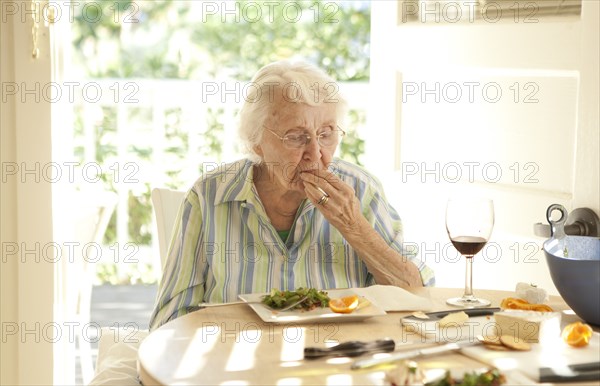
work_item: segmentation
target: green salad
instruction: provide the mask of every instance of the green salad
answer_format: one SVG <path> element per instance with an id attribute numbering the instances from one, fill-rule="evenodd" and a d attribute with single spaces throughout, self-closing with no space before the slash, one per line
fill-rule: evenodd
<path id="1" fill-rule="evenodd" d="M 309 311 L 313 309 L 327 307 L 330 299 L 327 294 L 327 292 L 317 290 L 313 288 L 299 288 L 294 291 L 282 291 L 278 289 L 272 289 L 269 295 L 263 296 L 262 303 L 274 309 L 282 309 L 298 301 L 304 297 L 307 298 L 292 309 L 300 309 Z"/>
<path id="2" fill-rule="evenodd" d="M 479 373 L 474 372 L 470 373 L 465 373 L 462 380 L 453 380 L 449 371 L 448 371 L 443 379 L 432 384 L 429 386 L 498 386 L 504 384 L 506 381 L 505 377 L 496 368 L 483 373 Z"/>
<path id="3" fill-rule="evenodd" d="M 446 371 L 444 375 L 438 378 L 431 380 L 427 380 L 424 372 L 416 362 L 407 360 L 400 364 L 393 370 L 386 372 L 384 380 L 392 386 L 422 385 L 429 386 L 499 386 L 505 384 L 506 380 L 505 376 L 496 369 L 492 369 L 484 372 L 465 372 L 462 379 L 453 379 L 450 371 Z"/>

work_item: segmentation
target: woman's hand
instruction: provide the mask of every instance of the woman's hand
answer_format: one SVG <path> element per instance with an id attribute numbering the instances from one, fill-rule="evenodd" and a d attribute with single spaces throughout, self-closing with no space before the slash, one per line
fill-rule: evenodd
<path id="1" fill-rule="evenodd" d="M 360 209 L 360 203 L 353 189 L 339 178 L 328 170 L 319 169 L 301 173 L 300 177 L 303 182 L 307 196 L 323 215 L 342 235 L 355 250 L 366 265 L 378 284 L 394 285 L 404 287 L 414 287 L 423 285 L 419 271 L 416 265 L 391 248 L 375 230 L 363 215 Z"/>
<path id="2" fill-rule="evenodd" d="M 353 188 L 348 185 L 337 176 L 327 169 L 319 169 L 301 173 L 300 176 L 304 184 L 306 194 L 309 199 L 328 221 L 344 235 L 348 232 L 357 232 L 362 221 L 366 221 L 360 210 L 360 204 Z"/>

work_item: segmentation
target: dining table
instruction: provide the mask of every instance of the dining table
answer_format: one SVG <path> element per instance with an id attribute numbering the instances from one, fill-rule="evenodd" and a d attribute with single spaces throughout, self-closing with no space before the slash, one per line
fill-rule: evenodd
<path id="1" fill-rule="evenodd" d="M 254 307 L 244 303 L 226 306 L 203 308 L 173 320 L 152 331 L 140 346 L 138 353 L 138 372 L 141 383 L 146 386 L 155 385 L 391 385 L 390 378 L 403 362 L 395 361 L 353 370 L 352 365 L 358 360 L 372 357 L 384 358 L 392 353 L 368 353 L 359 357 L 335 356 L 313 359 L 304 359 L 304 349 L 308 347 L 326 348 L 339 343 L 351 341 L 367 342 L 386 338 L 395 341 L 395 351 L 399 352 L 438 346 L 445 343 L 420 333 L 402 321 L 414 311 L 381 312 L 370 317 L 294 320 L 281 323 L 272 323 L 260 316 Z M 508 384 L 536 385 L 540 380 L 521 370 L 538 365 L 532 356 L 519 358 L 520 353 L 510 351 L 489 353 L 481 346 L 466 355 L 466 348 L 413 359 L 423 371 L 451 371 L 452 375 L 491 369 L 493 364 L 501 364 Z M 553 359 L 559 358 L 558 350 L 566 351 L 568 358 L 580 362 L 599 363 L 598 328 L 594 327 L 593 347 L 573 348 L 560 341 L 561 347 L 537 348 L 538 356 Z M 407 290 L 412 294 L 422 298 L 428 305 L 430 311 L 448 311 L 456 308 L 446 304 L 445 299 L 461 295 L 462 290 L 454 288 L 422 287 Z M 550 296 L 548 304 L 555 311 L 560 313 L 562 326 L 579 320 L 560 296 Z M 479 289 L 477 295 L 492 302 L 491 307 L 499 307 L 503 299 L 515 296 L 515 292 Z M 595 381 L 563 382 L 559 384 L 599 384 Z M 446 341 L 459 340 L 465 337 L 441 337 Z"/>

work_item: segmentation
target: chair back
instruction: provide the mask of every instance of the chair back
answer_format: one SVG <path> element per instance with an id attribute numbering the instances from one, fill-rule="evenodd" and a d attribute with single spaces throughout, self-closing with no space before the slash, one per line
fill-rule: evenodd
<path id="1" fill-rule="evenodd" d="M 185 195 L 185 191 L 179 191 L 163 188 L 154 188 L 151 193 L 151 197 L 154 209 L 156 220 L 158 240 L 161 265 L 163 269 L 167 258 L 168 248 L 171 240 L 176 218 Z"/>
<path id="2" fill-rule="evenodd" d="M 102 256 L 101 251 L 99 256 L 88 255 L 83 251 L 96 251 L 101 250 L 102 241 L 113 213 L 118 203 L 118 197 L 116 193 L 88 188 L 84 188 L 81 192 L 74 193 L 70 200 L 69 211 L 66 215 L 73 224 L 73 235 L 77 243 L 76 259 L 69 265 L 65 276 L 70 278 L 66 288 L 68 298 L 66 302 L 72 309 L 73 315 L 68 316 L 78 321 L 76 327 L 79 355 L 79 362 L 83 384 L 89 384 L 94 374 L 94 365 L 91 346 L 89 338 L 85 339 L 82 326 L 88 326 L 91 319 L 91 303 L 93 284 L 96 274 L 96 268 L 95 259 Z M 87 248 L 91 245 L 95 245 L 95 248 Z M 73 341 L 72 346 L 75 350 L 75 342 Z"/>
<path id="3" fill-rule="evenodd" d="M 84 201 L 80 202 L 76 202 L 72 208 L 73 212 L 75 227 L 75 236 L 77 240 L 86 243 L 88 242 L 101 243 L 109 223 L 118 201 L 117 195 L 112 192 L 105 191 L 101 192 L 94 192 L 93 194 L 87 193 L 92 196 Z"/>

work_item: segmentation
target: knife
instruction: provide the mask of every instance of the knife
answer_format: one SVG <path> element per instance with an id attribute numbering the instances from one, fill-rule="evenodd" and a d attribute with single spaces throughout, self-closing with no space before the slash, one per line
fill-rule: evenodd
<path id="1" fill-rule="evenodd" d="M 466 340 L 464 341 L 454 342 L 428 348 L 399 352 L 383 358 L 373 358 L 355 361 L 351 366 L 352 370 L 362 369 L 406 359 L 425 356 L 433 355 L 460 350 L 462 348 L 481 343 L 477 340 Z"/>
<path id="2" fill-rule="evenodd" d="M 356 341 L 349 341 L 338 344 L 328 348 L 308 347 L 304 349 L 304 359 L 315 359 L 330 356 L 344 356 L 353 357 L 362 355 L 366 353 L 387 352 L 395 351 L 395 341 L 389 338 L 386 338 L 368 342 Z"/>
<path id="3" fill-rule="evenodd" d="M 501 311 L 501 308 L 494 307 L 490 308 L 475 308 L 455 309 L 435 312 L 431 312 L 424 314 L 428 316 L 428 319 L 424 319 L 409 315 L 402 320 L 411 321 L 425 322 L 430 321 L 438 321 L 449 314 L 454 313 L 460 312 L 464 312 L 470 317 L 474 317 L 492 315 L 496 312 Z"/>

